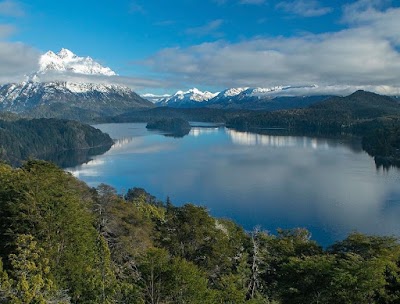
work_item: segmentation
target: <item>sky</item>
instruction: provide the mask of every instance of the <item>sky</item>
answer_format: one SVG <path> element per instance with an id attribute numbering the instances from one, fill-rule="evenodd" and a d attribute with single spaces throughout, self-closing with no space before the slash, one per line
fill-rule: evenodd
<path id="1" fill-rule="evenodd" d="M 400 0 L 360 0 L 356 1 L 334 0 L 204 0 L 200 1 L 188 0 L 68 0 L 0 0 L 0 82 L 5 83 L 17 80 L 37 69 L 38 57 L 49 49 L 56 52 L 65 47 L 80 56 L 89 56 L 120 74 L 118 80 L 140 93 L 151 92 L 161 94 L 197 87 L 202 90 L 217 91 L 232 87 L 314 86 L 313 93 L 343 93 L 363 89 L 385 94 L 400 94 Z"/>

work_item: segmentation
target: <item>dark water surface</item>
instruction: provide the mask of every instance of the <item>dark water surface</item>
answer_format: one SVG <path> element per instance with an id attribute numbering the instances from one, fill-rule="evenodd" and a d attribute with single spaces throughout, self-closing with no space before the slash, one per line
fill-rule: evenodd
<path id="1" fill-rule="evenodd" d="M 144 124 L 104 124 L 95 126 L 116 139 L 116 144 L 107 152 L 82 165 L 66 169 L 93 187 L 101 183 L 109 184 L 122 193 L 132 187 L 141 187 L 164 201 L 168 195 L 174 204 L 179 205 L 189 202 L 207 207 L 214 216 L 231 218 L 248 230 L 258 225 L 273 233 L 278 228 L 306 227 L 311 231 L 314 239 L 325 245 L 342 238 L 348 233 L 355 230 L 371 234 L 400 235 L 400 171 L 396 169 L 385 171 L 376 169 L 373 159 L 361 150 L 358 143 L 348 143 L 338 140 L 303 137 L 261 135 L 236 131 L 219 127 L 194 127 L 189 135 L 182 138 L 166 137 L 159 133 L 147 131 Z"/>

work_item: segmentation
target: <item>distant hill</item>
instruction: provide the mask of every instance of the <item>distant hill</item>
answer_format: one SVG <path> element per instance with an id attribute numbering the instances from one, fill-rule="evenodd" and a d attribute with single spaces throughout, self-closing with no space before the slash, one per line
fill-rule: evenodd
<path id="1" fill-rule="evenodd" d="M 288 96 L 266 97 L 262 97 L 244 96 L 240 98 L 228 99 L 223 99 L 216 101 L 211 101 L 206 103 L 205 106 L 210 108 L 227 109 L 241 109 L 256 110 L 273 111 L 289 109 L 305 108 L 309 106 L 326 100 L 332 96 L 320 95 L 314 96 Z"/>
<path id="2" fill-rule="evenodd" d="M 28 120 L 23 119 L 14 121 L 6 121 L 0 120 L 0 159 L 14 165 L 18 165 L 23 161 L 29 158 L 37 158 L 51 160 L 61 165 L 72 162 L 73 155 L 80 159 L 83 163 L 88 155 L 90 149 L 96 148 L 104 152 L 110 148 L 113 143 L 112 139 L 108 135 L 93 127 L 74 121 L 70 121 L 54 119 L 38 119 Z M 54 157 L 52 154 L 66 152 L 72 155 L 64 155 L 62 159 Z M 75 153 L 77 150 L 82 152 Z M 70 159 L 67 162 L 66 158 Z M 88 153 L 81 153 L 85 151 Z"/>
<path id="3" fill-rule="evenodd" d="M 235 117 L 240 116 L 246 113 L 251 113 L 254 111 L 238 110 L 229 110 L 206 108 L 180 108 L 160 107 L 150 109 L 140 109 L 127 112 L 123 114 L 112 117 L 105 117 L 96 119 L 96 122 L 101 123 L 113 123 L 136 122 L 149 122 L 158 119 L 180 118 L 189 121 L 196 121 L 209 122 L 224 123 L 228 120 Z"/>
<path id="4" fill-rule="evenodd" d="M 394 164 L 400 164 L 400 104 L 397 99 L 368 92 L 362 91 L 358 91 L 346 97 L 334 97 L 304 109 L 285 110 L 273 112 L 267 112 L 259 113 L 255 112 L 247 113 L 233 118 L 227 121 L 227 126 L 237 129 L 259 131 L 271 129 L 281 129 L 287 132 L 294 133 L 330 135 L 339 135 L 344 133 L 362 136 L 364 149 L 371 155 L 379 158 L 381 163 Z"/>
<path id="5" fill-rule="evenodd" d="M 311 106 L 310 109 L 314 110 L 333 111 L 331 112 L 345 113 L 355 119 L 368 119 L 391 115 L 396 115 L 400 114 L 400 102 L 391 97 L 385 96 L 370 92 L 360 90 L 346 97 L 334 97 L 321 103 L 316 104 Z"/>
<path id="6" fill-rule="evenodd" d="M 336 132 L 351 131 L 358 128 L 356 126 L 381 118 L 397 117 L 400 113 L 400 104 L 393 98 L 363 91 L 358 91 L 346 97 L 332 97 L 327 100 L 303 109 L 281 110 L 283 111 L 257 113 L 253 112 L 235 118 L 228 121 L 227 124 L 234 127 L 252 129 L 278 127 L 293 130 L 297 130 L 323 132 L 330 130 Z"/>

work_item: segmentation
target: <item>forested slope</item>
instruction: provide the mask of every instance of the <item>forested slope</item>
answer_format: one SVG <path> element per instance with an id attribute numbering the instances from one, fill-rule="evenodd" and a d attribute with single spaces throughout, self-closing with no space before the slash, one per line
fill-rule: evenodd
<path id="1" fill-rule="evenodd" d="M 110 148 L 113 143 L 112 139 L 108 135 L 103 133 L 99 130 L 87 125 L 75 121 L 71 121 L 54 119 L 37 119 L 29 120 L 22 119 L 11 121 L 0 120 L 0 159 L 15 165 L 29 158 L 40 158 L 46 155 L 57 152 L 77 150 L 83 150 L 96 147 L 101 147 Z"/>
<path id="2" fill-rule="evenodd" d="M 308 231 L 303 229 L 280 230 L 274 235 L 258 230 L 248 233 L 231 221 L 211 217 L 206 209 L 189 204 L 177 208 L 168 200 L 162 203 L 142 189 L 132 188 L 123 196 L 116 193 L 115 188 L 102 184 L 94 190 L 52 164 L 39 161 L 29 161 L 17 170 L 4 164 L 0 165 L 0 297 L 0 303 L 208 303 L 335 303 L 342 304 L 400 303 L 400 246 L 397 238 L 370 236 L 354 233 L 325 250 L 312 240 Z"/>
<path id="3" fill-rule="evenodd" d="M 332 135 L 351 134 L 363 137 L 363 146 L 366 151 L 373 156 L 377 157 L 382 161 L 395 164 L 400 163 L 400 103 L 393 98 L 363 91 L 358 91 L 346 97 L 334 97 L 326 101 L 315 104 L 307 108 L 303 109 L 258 113 L 247 113 L 243 115 L 235 117 L 226 122 L 229 127 L 245 130 L 260 131 L 272 128 L 280 128 L 285 130 L 289 133 L 318 134 L 323 136 Z"/>

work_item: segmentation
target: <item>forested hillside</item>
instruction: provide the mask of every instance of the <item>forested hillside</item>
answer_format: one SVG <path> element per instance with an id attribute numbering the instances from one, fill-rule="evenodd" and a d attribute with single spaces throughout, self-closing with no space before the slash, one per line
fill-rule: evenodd
<path id="1" fill-rule="evenodd" d="M 51 164 L 39 161 L 29 161 L 17 170 L 3 164 L 0 167 L 0 303 L 211 303 L 328 303 L 355 303 L 359 304 L 384 303 L 400 303 L 400 244 L 395 237 L 368 236 L 355 233 L 325 249 L 312 240 L 308 231 L 303 229 L 280 230 L 274 235 L 257 229 L 248 233 L 230 220 L 211 218 L 206 209 L 189 204 L 177 208 L 168 200 L 162 203 L 142 189 L 132 188 L 123 196 L 116 193 L 115 189 L 103 184 L 93 189 Z"/>
<path id="2" fill-rule="evenodd" d="M 373 156 L 377 157 L 386 162 L 396 164 L 400 158 L 399 152 L 400 146 L 400 105 L 398 101 L 393 98 L 363 91 L 358 91 L 346 97 L 334 97 L 326 101 L 311 106 L 305 109 L 289 110 L 272 112 L 254 113 L 246 113 L 240 116 L 235 117 L 227 121 L 227 126 L 243 130 L 260 131 L 273 128 L 279 128 L 285 130 L 290 133 L 317 134 L 324 136 L 331 135 L 351 134 L 363 137 L 363 146 L 365 150 Z"/>
<path id="3" fill-rule="evenodd" d="M 108 135 L 103 133 L 99 130 L 87 125 L 74 121 L 70 121 L 54 119 L 44 119 L 22 120 L 10 121 L 0 120 L 0 159 L 10 163 L 16 165 L 29 158 L 42 158 L 50 154 L 58 152 L 69 151 L 73 154 L 72 150 L 87 150 L 91 148 L 105 147 L 107 151 L 113 143 L 112 139 Z"/>
<path id="4" fill-rule="evenodd" d="M 95 120 L 98 122 L 112 123 L 133 122 L 148 122 L 160 119 L 180 118 L 189 121 L 214 122 L 223 123 L 230 119 L 249 113 L 254 113 L 254 111 L 236 110 L 228 110 L 205 108 L 182 109 L 165 107 L 160 107 L 151 109 L 130 111 L 120 115 L 112 117 L 106 117 Z"/>

